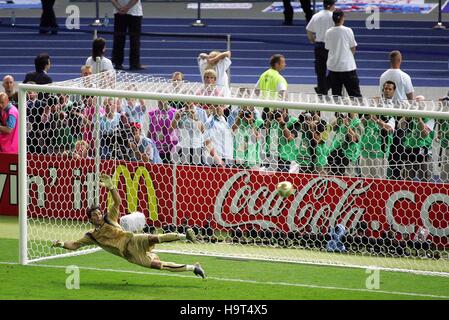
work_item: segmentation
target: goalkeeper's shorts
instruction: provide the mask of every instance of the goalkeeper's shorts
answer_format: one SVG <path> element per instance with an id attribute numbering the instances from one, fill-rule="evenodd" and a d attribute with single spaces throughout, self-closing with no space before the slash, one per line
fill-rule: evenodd
<path id="1" fill-rule="evenodd" d="M 159 260 L 159 257 L 155 254 L 151 252 L 154 248 L 154 245 L 150 245 L 149 240 L 147 234 L 136 234 L 129 240 L 125 256 L 126 260 L 130 262 L 141 266 L 151 268 L 151 263 L 155 260 Z"/>

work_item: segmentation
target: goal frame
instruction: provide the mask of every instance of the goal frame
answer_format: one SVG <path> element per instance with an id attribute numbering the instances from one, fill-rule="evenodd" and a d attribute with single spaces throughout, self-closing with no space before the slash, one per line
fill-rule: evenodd
<path id="1" fill-rule="evenodd" d="M 438 103 L 429 104 L 431 107 L 426 110 L 406 109 L 370 106 L 367 99 L 363 99 L 357 103 L 349 104 L 320 102 L 318 95 L 315 102 L 309 102 L 291 101 L 291 95 L 284 100 L 277 98 L 271 99 L 242 98 L 234 96 L 229 97 L 213 96 L 200 96 L 192 94 L 169 93 L 156 91 L 152 92 L 89 88 L 66 87 L 57 84 L 49 85 L 19 84 L 19 110 L 27 110 L 27 91 L 35 91 L 52 94 L 87 95 L 101 97 L 132 98 L 150 100 L 166 100 L 188 102 L 199 102 L 207 104 L 222 104 L 238 106 L 249 105 L 271 108 L 287 108 L 293 110 L 308 110 L 312 111 L 345 112 L 351 113 L 399 116 L 431 118 L 449 120 L 449 112 Z M 54 256 L 45 257 L 29 261 L 27 255 L 27 222 L 28 194 L 29 190 L 27 170 L 27 149 L 26 112 L 19 112 L 19 218 L 20 230 L 19 261 L 23 265 L 33 262 L 94 252 L 100 249 L 93 249 Z M 95 165 L 99 170 L 99 162 Z M 394 269 L 398 272 L 403 269 Z M 100 161 L 99 157 L 94 161 Z M 436 272 L 425 272 L 437 274 Z M 312 262 L 303 262 L 309 264 Z"/>

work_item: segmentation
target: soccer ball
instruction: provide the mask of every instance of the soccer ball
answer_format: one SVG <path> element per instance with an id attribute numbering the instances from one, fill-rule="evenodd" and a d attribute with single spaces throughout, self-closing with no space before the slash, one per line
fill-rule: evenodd
<path id="1" fill-rule="evenodd" d="M 276 188 L 278 195 L 284 198 L 286 198 L 293 194 L 295 191 L 295 190 L 292 183 L 287 181 L 286 181 L 278 183 Z"/>

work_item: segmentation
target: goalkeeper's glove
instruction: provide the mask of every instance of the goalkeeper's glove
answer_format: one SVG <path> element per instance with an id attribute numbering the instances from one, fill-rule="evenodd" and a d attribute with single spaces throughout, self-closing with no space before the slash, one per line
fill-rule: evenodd
<path id="1" fill-rule="evenodd" d="M 112 181 L 111 177 L 105 174 L 102 174 L 100 178 L 100 181 L 101 185 L 105 187 L 109 190 L 111 190 L 115 188 L 115 187 Z"/>
<path id="2" fill-rule="evenodd" d="M 52 247 L 61 248 L 65 247 L 64 246 L 64 242 L 63 242 L 59 240 L 56 240 L 52 242 Z"/>

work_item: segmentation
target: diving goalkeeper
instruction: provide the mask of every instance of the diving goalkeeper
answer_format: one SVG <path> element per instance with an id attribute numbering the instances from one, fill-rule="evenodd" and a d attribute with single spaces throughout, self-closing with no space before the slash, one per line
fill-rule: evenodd
<path id="1" fill-rule="evenodd" d="M 69 250 L 76 250 L 83 246 L 90 245 L 96 245 L 113 254 L 121 257 L 132 263 L 149 268 L 172 271 L 172 272 L 193 271 L 194 274 L 205 279 L 205 272 L 198 263 L 191 265 L 179 264 L 161 261 L 157 255 L 151 252 L 158 243 L 168 242 L 182 240 L 188 240 L 192 242 L 196 242 L 195 235 L 192 229 L 188 229 L 186 234 L 170 233 L 156 235 L 140 234 L 134 234 L 125 230 L 118 224 L 119 212 L 119 208 L 121 201 L 117 188 L 113 184 L 110 176 L 102 174 L 100 178 L 100 185 L 106 188 L 111 192 L 113 200 L 113 205 L 107 213 L 103 214 L 98 206 L 88 209 L 87 213 L 89 220 L 95 228 L 86 233 L 84 237 L 76 241 L 66 241 L 64 242 L 57 240 L 53 242 L 53 247 L 60 247 Z"/>

